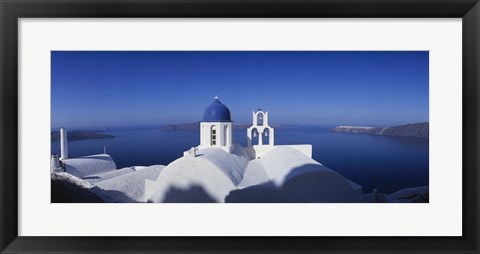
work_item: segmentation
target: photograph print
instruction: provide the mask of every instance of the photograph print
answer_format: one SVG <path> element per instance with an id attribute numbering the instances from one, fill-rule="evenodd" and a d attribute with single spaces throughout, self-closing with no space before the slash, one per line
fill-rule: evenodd
<path id="1" fill-rule="evenodd" d="M 429 203 L 429 51 L 51 51 L 51 147 L 50 155 L 51 203 Z"/>

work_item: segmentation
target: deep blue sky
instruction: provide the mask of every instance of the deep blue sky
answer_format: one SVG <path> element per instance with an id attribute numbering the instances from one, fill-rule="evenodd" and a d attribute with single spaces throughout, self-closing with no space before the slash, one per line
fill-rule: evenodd
<path id="1" fill-rule="evenodd" d="M 64 126 L 72 128 L 158 125 L 201 121 L 204 109 L 213 101 L 215 94 L 230 109 L 233 121 L 239 123 L 251 123 L 251 111 L 260 107 L 270 112 L 270 122 L 282 124 L 337 125 L 394 125 L 428 121 L 429 56 L 427 51 L 368 52 L 304 51 L 265 51 L 254 52 L 240 51 L 194 52 L 157 51 L 153 52 L 141 51 L 136 52 L 116 51 L 53 51 L 51 55 L 52 79 L 52 128 Z"/>

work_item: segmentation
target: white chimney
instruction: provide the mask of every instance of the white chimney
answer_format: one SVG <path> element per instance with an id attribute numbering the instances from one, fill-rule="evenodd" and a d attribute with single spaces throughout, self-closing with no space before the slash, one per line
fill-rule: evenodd
<path id="1" fill-rule="evenodd" d="M 63 160 L 68 158 L 68 148 L 67 133 L 65 129 L 66 128 L 60 128 L 60 141 L 61 155 L 60 160 Z"/>
<path id="2" fill-rule="evenodd" d="M 51 161 L 51 173 L 57 172 L 61 172 L 62 170 L 62 168 L 61 168 L 58 155 L 54 154 L 53 156 L 52 154 Z"/>

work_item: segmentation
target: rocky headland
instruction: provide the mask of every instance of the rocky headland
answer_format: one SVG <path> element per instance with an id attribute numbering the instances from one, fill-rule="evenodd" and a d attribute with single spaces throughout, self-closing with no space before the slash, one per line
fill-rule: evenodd
<path id="1" fill-rule="evenodd" d="M 429 138 L 429 122 L 423 123 L 418 123 L 402 125 L 398 126 L 386 127 L 376 127 L 354 126 L 338 126 L 333 128 L 332 131 L 337 132 L 344 132 L 363 133 L 377 135 L 392 136 L 401 137 L 424 138 Z"/>

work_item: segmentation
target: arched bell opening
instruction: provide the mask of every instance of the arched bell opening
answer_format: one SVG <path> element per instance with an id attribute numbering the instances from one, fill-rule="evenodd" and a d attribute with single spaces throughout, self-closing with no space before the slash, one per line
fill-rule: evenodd
<path id="1" fill-rule="evenodd" d="M 254 127 L 251 131 L 251 138 L 252 136 L 251 144 L 253 145 L 257 145 L 259 144 L 259 140 L 260 136 L 258 130 L 255 128 Z"/>
<path id="2" fill-rule="evenodd" d="M 256 116 L 257 118 L 257 125 L 259 126 L 263 126 L 264 124 L 264 120 L 265 116 L 263 112 L 259 112 L 259 114 L 258 112 Z"/>
<path id="3" fill-rule="evenodd" d="M 270 134 L 270 130 L 268 128 L 264 130 L 262 136 L 262 140 L 264 145 L 266 145 L 270 144 L 269 138 Z"/>

